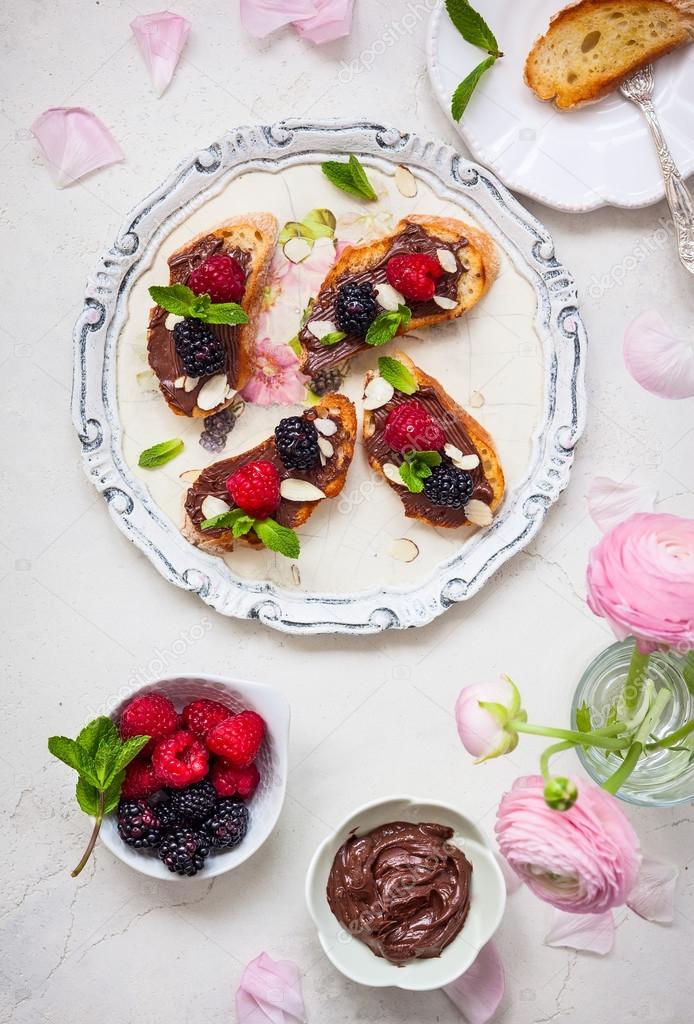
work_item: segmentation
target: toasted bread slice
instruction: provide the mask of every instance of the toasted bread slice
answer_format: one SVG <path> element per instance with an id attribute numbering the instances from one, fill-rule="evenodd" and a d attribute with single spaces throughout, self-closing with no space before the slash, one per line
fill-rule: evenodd
<path id="1" fill-rule="evenodd" d="M 255 342 L 264 284 L 277 238 L 277 220 L 268 212 L 240 216 L 226 222 L 213 231 L 201 234 L 169 257 L 170 284 L 185 284 L 193 271 L 210 256 L 224 252 L 237 258 L 246 272 L 245 292 L 241 303 L 249 318 L 248 323 L 239 326 L 211 325 L 212 330 L 222 339 L 227 353 L 225 371 L 215 375 L 189 378 L 176 351 L 171 330 L 166 327 L 170 315 L 158 305 L 149 312 L 148 351 L 149 363 L 158 379 L 161 392 L 174 414 L 192 417 L 206 417 L 226 407 L 249 380 L 255 364 Z"/>
<path id="2" fill-rule="evenodd" d="M 342 490 L 353 455 L 356 436 L 356 415 L 353 403 L 343 395 L 331 393 L 321 399 L 320 403 L 302 413 L 305 419 L 315 423 L 325 451 L 321 458 L 321 464 L 313 469 L 302 471 L 285 469 L 276 448 L 274 435 L 251 450 L 213 464 L 201 472 L 187 492 L 183 533 L 191 542 L 209 552 L 224 553 L 232 550 L 239 541 L 256 548 L 263 546 L 253 531 L 240 538 L 234 538 L 230 529 L 200 529 L 201 522 L 224 509 L 216 502 L 211 514 L 202 507 L 207 496 L 226 502 L 230 509 L 232 504 L 225 482 L 233 472 L 250 461 L 269 460 L 276 466 L 283 481 L 289 478 L 311 482 L 323 492 L 326 498 L 334 498 Z M 291 501 L 283 498 L 272 517 L 283 526 L 295 529 L 303 524 L 321 501 Z"/>
<path id="3" fill-rule="evenodd" d="M 694 37 L 694 5 L 691 0 L 582 0 L 553 16 L 546 33 L 536 41 L 525 63 L 525 81 L 541 100 L 553 101 L 558 108 L 564 110 L 599 100 L 613 90 L 632 73 L 665 54 L 692 41 Z"/>
<path id="4" fill-rule="evenodd" d="M 400 496 L 406 516 L 434 526 L 453 529 L 478 525 L 489 525 L 503 498 L 505 485 L 503 472 L 492 439 L 480 424 L 452 399 L 438 382 L 418 368 L 406 354 L 397 351 L 391 355 L 407 367 L 417 381 L 418 389 L 412 396 L 396 391 L 390 400 L 375 410 L 365 410 L 363 420 L 363 435 L 369 461 L 373 469 L 383 474 L 389 485 Z M 418 401 L 445 431 L 447 443 L 457 449 L 456 458 L 478 456 L 478 464 L 466 469 L 472 479 L 472 491 L 464 508 L 457 509 L 436 505 L 423 493 L 413 493 L 398 482 L 397 470 L 404 460 L 404 456 L 391 450 L 384 437 L 385 423 L 391 411 L 403 402 Z M 376 370 L 366 374 L 365 388 L 379 374 Z M 452 463 L 451 455 L 445 449 L 440 452 L 444 463 Z M 384 470 L 384 465 L 395 468 Z"/>
<path id="5" fill-rule="evenodd" d="M 399 222 L 393 233 L 366 245 L 348 247 L 333 266 L 322 285 L 308 320 L 299 335 L 303 351 L 302 370 L 312 378 L 319 371 L 335 365 L 370 347 L 361 336 L 349 336 L 336 344 L 326 345 L 312 333 L 311 324 L 335 324 L 335 299 L 340 286 L 350 281 L 369 282 L 376 286 L 386 284 L 386 265 L 391 256 L 422 251 L 436 258 L 443 249 L 453 257 L 455 271 L 445 271 L 437 283 L 437 293 L 452 307 L 444 309 L 434 299 L 423 302 L 405 300 L 413 315 L 406 329 L 412 331 L 458 317 L 475 305 L 488 290 L 498 271 L 498 260 L 495 245 L 487 234 L 456 219 L 418 215 L 410 215 Z"/>

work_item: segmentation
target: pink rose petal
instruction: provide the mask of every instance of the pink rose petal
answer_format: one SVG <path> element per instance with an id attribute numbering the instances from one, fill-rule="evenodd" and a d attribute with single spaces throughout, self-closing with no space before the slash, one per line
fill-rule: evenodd
<path id="1" fill-rule="evenodd" d="M 238 1024 L 289 1024 L 293 1021 L 306 1022 L 306 1014 L 301 990 L 300 971 L 296 964 L 288 960 L 274 961 L 264 952 L 246 966 L 236 993 L 236 1012 Z"/>
<path id="2" fill-rule="evenodd" d="M 240 5 L 241 21 L 244 29 L 256 38 L 263 38 L 280 28 L 292 23 L 303 19 L 314 18 L 318 8 L 314 0 L 241 0 Z"/>
<path id="3" fill-rule="evenodd" d="M 138 46 L 142 54 L 156 93 L 161 97 L 171 80 L 190 31 L 190 21 L 168 10 L 136 17 L 130 24 Z"/>
<path id="4" fill-rule="evenodd" d="M 597 477 L 592 480 L 589 489 L 587 499 L 589 515 L 604 534 L 619 522 L 638 512 L 653 512 L 657 493 L 654 489 L 637 485 L 617 482 L 607 477 Z"/>
<path id="5" fill-rule="evenodd" d="M 318 12 L 315 17 L 295 23 L 294 27 L 300 36 L 315 44 L 323 44 L 347 36 L 351 29 L 354 0 L 314 0 L 314 4 Z"/>
<path id="6" fill-rule="evenodd" d="M 624 338 L 623 353 L 626 366 L 633 378 L 646 390 L 659 397 L 674 399 L 682 399 L 694 396 L 694 346 L 691 341 L 682 340 L 676 337 L 657 311 L 650 310 L 637 317 L 627 329 Z"/>
<path id="7" fill-rule="evenodd" d="M 674 920 L 674 894 L 679 871 L 674 865 L 651 859 L 644 859 L 636 883 L 627 900 L 627 906 L 641 917 L 651 922 L 670 923 Z"/>
<path id="8" fill-rule="evenodd" d="M 102 121 L 87 109 L 80 107 L 49 108 L 41 114 L 31 126 L 31 130 L 43 152 L 55 176 L 57 187 L 62 188 L 83 177 L 94 170 L 123 160 L 123 152 Z"/>
<path id="9" fill-rule="evenodd" d="M 545 944 L 549 946 L 563 947 L 605 955 L 613 948 L 615 929 L 612 911 L 595 914 L 575 914 L 554 910 L 551 929 L 545 938 Z"/>
<path id="10" fill-rule="evenodd" d="M 503 965 L 493 942 L 489 941 L 481 950 L 471 967 L 463 975 L 442 989 L 470 1024 L 486 1024 L 494 1015 L 505 993 L 505 979 Z"/>

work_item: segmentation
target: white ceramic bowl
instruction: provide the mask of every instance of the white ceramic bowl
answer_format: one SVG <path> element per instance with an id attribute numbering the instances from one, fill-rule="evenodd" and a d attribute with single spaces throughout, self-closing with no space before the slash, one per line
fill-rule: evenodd
<path id="1" fill-rule="evenodd" d="M 506 889 L 501 871 L 484 836 L 474 823 L 457 809 L 447 804 L 402 796 L 396 796 L 378 800 L 358 808 L 319 846 L 308 869 L 306 880 L 306 897 L 309 910 L 317 927 L 320 941 L 329 959 L 347 978 L 364 985 L 378 987 L 393 986 L 408 990 L 433 990 L 450 983 L 466 971 L 499 926 L 506 903 Z M 402 966 L 397 966 L 373 954 L 368 946 L 345 930 L 331 912 L 326 895 L 328 877 L 336 852 L 352 832 L 362 835 L 381 825 L 395 821 L 432 822 L 452 827 L 455 833 L 452 841 L 461 848 L 473 866 L 470 909 L 462 930 L 437 958 L 415 960 Z"/>
<path id="2" fill-rule="evenodd" d="M 158 680 L 132 693 L 109 712 L 109 716 L 117 722 L 123 709 L 134 697 L 155 692 L 160 693 L 169 698 L 179 711 L 189 702 L 195 699 L 206 698 L 219 701 L 237 712 L 246 709 L 254 710 L 266 721 L 267 731 L 257 761 L 261 779 L 258 789 L 248 803 L 250 816 L 248 832 L 237 848 L 211 853 L 195 878 L 206 879 L 225 873 L 240 865 L 256 852 L 272 832 L 281 812 L 286 790 L 290 708 L 286 698 L 270 686 L 203 674 L 195 674 Z M 169 871 L 153 852 L 139 851 L 124 844 L 117 833 L 116 814 L 111 814 L 104 820 L 100 835 L 102 842 L 118 858 L 139 872 L 162 880 L 177 881 L 185 878 Z"/>

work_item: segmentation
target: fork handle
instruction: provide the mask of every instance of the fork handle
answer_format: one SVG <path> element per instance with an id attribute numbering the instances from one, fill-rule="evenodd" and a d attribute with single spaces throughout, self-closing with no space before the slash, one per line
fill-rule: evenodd
<path id="1" fill-rule="evenodd" d="M 660 162 L 664 180 L 666 196 L 677 232 L 678 248 L 680 260 L 685 269 L 694 274 L 694 200 L 685 182 L 676 165 L 666 141 L 652 102 L 647 99 L 640 99 L 638 104 L 643 112 L 650 127 Z"/>

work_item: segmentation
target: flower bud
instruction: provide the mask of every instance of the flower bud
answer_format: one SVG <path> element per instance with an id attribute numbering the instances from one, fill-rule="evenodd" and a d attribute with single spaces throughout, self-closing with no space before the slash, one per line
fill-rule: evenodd
<path id="1" fill-rule="evenodd" d="M 575 783 L 571 780 L 565 777 L 553 777 L 547 780 L 544 789 L 544 799 L 548 806 L 554 810 L 565 811 L 572 807 L 578 796 L 578 789 Z"/>
<path id="2" fill-rule="evenodd" d="M 525 721 L 527 715 L 521 708 L 521 699 L 517 687 L 506 675 L 498 680 L 466 687 L 461 691 L 456 704 L 456 719 L 459 736 L 466 750 L 476 758 L 477 762 L 496 757 L 511 751 L 518 745 L 518 734 L 512 727 L 513 720 Z"/>

